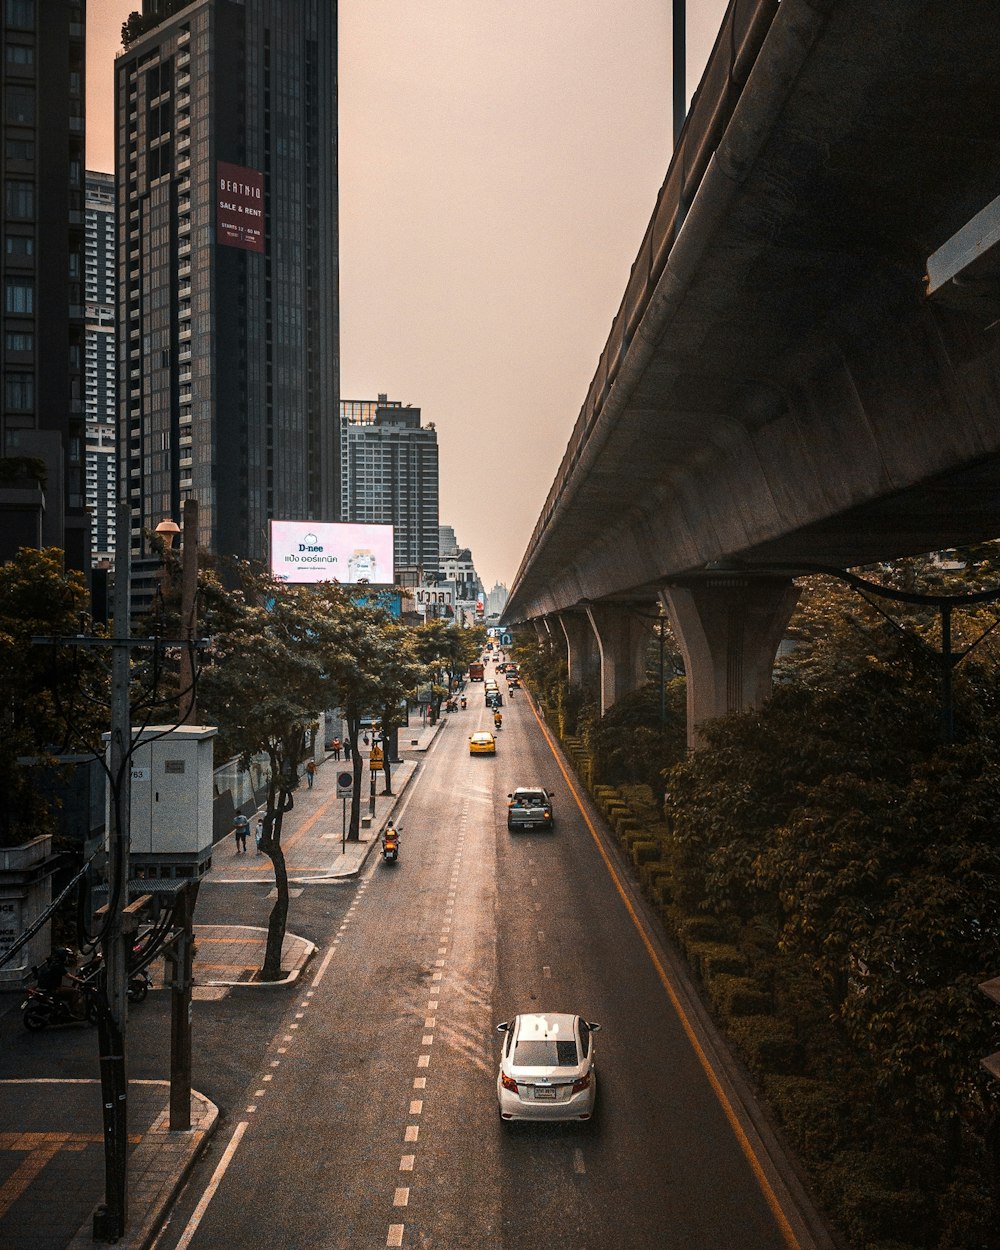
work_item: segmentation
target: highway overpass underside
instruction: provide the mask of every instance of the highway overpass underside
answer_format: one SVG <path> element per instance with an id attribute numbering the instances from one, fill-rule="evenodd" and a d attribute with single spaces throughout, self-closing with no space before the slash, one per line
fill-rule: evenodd
<path id="1" fill-rule="evenodd" d="M 906 0 L 782 0 L 660 270 L 651 273 L 641 307 L 625 309 L 602 359 L 609 381 L 580 418 L 513 587 L 504 619 L 582 618 L 615 658 L 602 678 L 612 703 L 635 673 L 621 627 L 609 623 L 621 601 L 650 604 L 663 591 L 688 665 L 694 723 L 712 708 L 758 702 L 793 598 L 788 579 L 771 587 L 767 608 L 759 585 L 746 588 L 742 603 L 677 581 L 716 562 L 822 563 L 845 567 L 997 537 L 1000 527 L 1000 265 L 980 258 L 973 281 L 927 296 L 927 259 L 999 194 L 1000 148 L 997 6 L 989 0 L 961 0 L 949 5 Z M 719 649 L 724 636 L 734 640 L 724 664 Z"/>

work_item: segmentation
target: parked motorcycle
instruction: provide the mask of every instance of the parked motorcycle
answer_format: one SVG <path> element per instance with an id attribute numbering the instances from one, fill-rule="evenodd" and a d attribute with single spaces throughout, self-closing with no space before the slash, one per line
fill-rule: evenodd
<path id="1" fill-rule="evenodd" d="M 467 698 L 463 695 L 460 700 L 460 706 L 462 710 L 465 710 L 467 706 Z"/>
<path id="2" fill-rule="evenodd" d="M 151 974 L 145 968 L 137 972 L 133 972 L 129 974 L 127 989 L 127 996 L 130 1002 L 143 1002 L 153 984 Z"/>
<path id="3" fill-rule="evenodd" d="M 400 831 L 390 824 L 385 829 L 382 836 L 382 857 L 384 862 L 394 863 L 398 861 L 399 851 Z"/>
<path id="4" fill-rule="evenodd" d="M 80 990 L 82 996 L 75 1002 L 56 991 L 46 991 L 35 985 L 26 985 L 25 998 L 21 1005 L 23 1023 L 26 1029 L 33 1032 L 49 1026 L 83 1022 L 94 1023 L 97 1019 L 97 1001 L 96 988 L 91 983 L 76 981 L 76 988 Z"/>

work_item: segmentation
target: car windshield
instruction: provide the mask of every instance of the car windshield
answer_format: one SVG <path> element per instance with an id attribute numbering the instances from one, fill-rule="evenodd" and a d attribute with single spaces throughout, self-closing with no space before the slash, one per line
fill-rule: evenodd
<path id="1" fill-rule="evenodd" d="M 544 805 L 547 801 L 547 796 L 540 792 L 531 792 L 525 791 L 518 794 L 515 798 L 519 803 L 529 805 Z"/>
<path id="2" fill-rule="evenodd" d="M 577 1067 L 580 1063 L 575 1039 L 561 1040 L 521 1040 L 516 1044 L 512 1061 L 516 1067 Z"/>

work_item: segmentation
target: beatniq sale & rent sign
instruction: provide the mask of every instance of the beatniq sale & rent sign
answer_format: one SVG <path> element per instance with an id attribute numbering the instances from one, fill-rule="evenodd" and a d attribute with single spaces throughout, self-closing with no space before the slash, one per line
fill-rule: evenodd
<path id="1" fill-rule="evenodd" d="M 248 168 L 217 161 L 216 185 L 217 189 L 217 237 L 220 244 L 260 253 L 264 253 L 264 178 L 261 172 Z"/>

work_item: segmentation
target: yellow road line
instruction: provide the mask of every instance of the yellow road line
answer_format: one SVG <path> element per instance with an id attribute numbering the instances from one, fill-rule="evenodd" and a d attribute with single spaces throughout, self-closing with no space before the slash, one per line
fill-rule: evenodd
<path id="1" fill-rule="evenodd" d="M 621 899 L 635 927 L 695 1053 L 746 1158 L 789 1250 L 801 1250 L 801 1246 L 730 1101 L 716 1074 L 710 1061 L 702 1046 L 649 936 L 594 825 L 589 817 L 574 781 L 564 765 L 550 731 L 538 713 L 533 699 L 529 697 L 528 703 L 566 782 Z"/>

